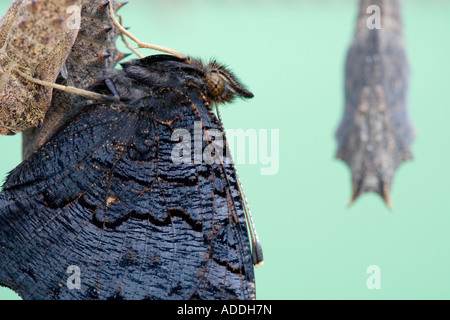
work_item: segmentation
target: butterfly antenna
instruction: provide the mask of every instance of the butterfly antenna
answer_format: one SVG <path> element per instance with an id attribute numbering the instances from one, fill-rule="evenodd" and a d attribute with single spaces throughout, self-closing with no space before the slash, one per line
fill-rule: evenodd
<path id="1" fill-rule="evenodd" d="M 238 174 L 236 169 L 233 171 L 235 172 L 239 190 L 240 194 L 244 201 L 244 212 L 246 217 L 247 223 L 249 226 L 250 234 L 252 242 L 252 255 L 253 263 L 255 267 L 262 266 L 264 262 L 263 255 L 262 246 L 259 240 L 253 220 L 247 199 L 244 191 Z M 218 107 L 216 104 L 216 110 L 219 122 L 223 129 L 223 124 L 220 112 Z M 230 155 L 228 143 L 227 145 L 227 151 Z M 231 162 L 234 168 L 234 163 L 232 160 Z M 225 134 L 225 130 L 223 130 L 224 136 Z"/>
<path id="2" fill-rule="evenodd" d="M 186 62 L 190 62 L 191 60 L 189 57 L 173 49 L 157 45 L 146 43 L 141 41 L 136 37 L 125 29 L 119 22 L 116 18 L 112 4 L 110 0 L 109 5 L 109 10 L 110 16 L 114 25 L 118 28 L 121 34 L 125 35 L 129 38 L 136 43 L 139 48 L 146 48 L 155 50 L 168 53 L 174 55 L 174 56 L 186 61 Z M 136 53 L 134 49 L 131 50 Z M 142 56 L 139 53 L 138 56 Z"/>

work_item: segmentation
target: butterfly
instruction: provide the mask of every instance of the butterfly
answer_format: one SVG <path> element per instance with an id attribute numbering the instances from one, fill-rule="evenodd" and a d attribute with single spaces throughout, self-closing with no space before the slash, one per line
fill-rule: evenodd
<path id="1" fill-rule="evenodd" d="M 113 94 L 117 102 L 87 104 L 65 124 L 42 146 L 9 174 L 0 194 L 0 284 L 8 287 L 26 299 L 255 299 L 255 281 L 252 256 L 245 215 L 245 201 L 233 162 L 220 159 L 211 163 L 194 161 L 174 162 L 174 147 L 181 143 L 192 145 L 200 143 L 203 151 L 215 141 L 210 139 L 183 141 L 174 132 L 194 133 L 194 123 L 206 134 L 210 129 L 225 134 L 220 120 L 213 112 L 214 105 L 231 101 L 237 97 L 248 98 L 254 97 L 227 68 L 215 62 L 204 64 L 198 60 L 187 62 L 173 56 L 160 54 L 124 63 L 121 70 L 114 71 L 98 81 L 92 89 L 101 94 Z M 224 138 L 224 145 L 213 149 L 212 156 L 228 147 Z"/>

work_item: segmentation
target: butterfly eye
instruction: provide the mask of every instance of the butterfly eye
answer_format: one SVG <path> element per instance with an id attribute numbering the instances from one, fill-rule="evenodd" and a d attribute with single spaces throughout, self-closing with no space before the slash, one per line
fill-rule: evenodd
<path id="1" fill-rule="evenodd" d="M 213 96 L 219 96 L 224 92 L 225 84 L 223 79 L 218 73 L 214 72 L 212 72 L 207 78 L 207 82 L 208 88 L 210 92 Z"/>

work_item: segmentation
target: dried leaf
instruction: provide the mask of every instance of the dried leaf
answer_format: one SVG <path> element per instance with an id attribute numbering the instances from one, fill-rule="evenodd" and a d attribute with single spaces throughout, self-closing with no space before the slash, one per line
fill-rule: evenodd
<path id="1" fill-rule="evenodd" d="M 82 8 L 80 30 L 65 63 L 67 71 L 67 77 L 59 76 L 56 82 L 60 84 L 67 85 L 83 89 L 88 89 L 96 79 L 113 70 L 117 63 L 128 55 L 117 50 L 116 43 L 118 31 L 112 24 L 108 11 L 108 6 L 111 2 L 115 11 L 121 8 L 125 3 L 114 1 L 96 0 L 85 2 Z M 85 102 L 84 98 L 64 92 L 55 90 L 53 94 L 52 103 L 41 126 L 36 128 L 31 128 L 23 132 L 23 158 L 25 158 L 42 145 L 56 132 L 58 128 L 75 114 Z"/>
<path id="2" fill-rule="evenodd" d="M 0 134 L 12 134 L 20 132 L 27 128 L 37 126 L 42 123 L 45 114 L 50 105 L 52 97 L 52 89 L 34 84 L 22 78 L 14 72 L 14 68 L 24 70 L 30 75 L 39 79 L 51 82 L 55 81 L 78 33 L 77 25 L 72 22 L 80 20 L 80 11 L 67 11 L 73 1 L 59 0 L 48 0 L 44 1 L 32 0 L 15 0 L 0 21 Z M 81 5 L 82 1 L 76 1 L 77 5 Z"/>

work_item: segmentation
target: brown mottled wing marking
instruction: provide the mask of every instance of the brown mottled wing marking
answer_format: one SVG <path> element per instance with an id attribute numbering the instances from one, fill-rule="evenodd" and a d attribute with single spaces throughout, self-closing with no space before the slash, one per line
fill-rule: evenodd
<path id="1" fill-rule="evenodd" d="M 407 110 L 407 95 L 409 75 L 409 70 L 402 30 L 399 1 L 386 1 L 382 0 L 374 1 L 362 0 L 360 4 L 360 13 L 354 38 L 348 52 L 346 67 L 345 95 L 346 99 L 345 110 L 342 120 L 337 132 L 338 148 L 337 157 L 345 161 L 351 169 L 353 181 L 353 192 L 351 203 L 364 192 L 376 192 L 383 198 L 387 205 L 391 208 L 390 193 L 393 177 L 398 166 L 404 161 L 412 157 L 411 146 L 414 136 Z M 367 7 L 372 4 L 377 5 L 381 8 L 381 29 L 370 29 L 366 27 L 367 13 Z"/>

